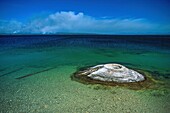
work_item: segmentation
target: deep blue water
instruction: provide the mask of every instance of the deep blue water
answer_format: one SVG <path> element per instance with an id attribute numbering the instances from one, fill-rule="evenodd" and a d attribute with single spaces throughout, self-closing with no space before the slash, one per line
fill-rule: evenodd
<path id="1" fill-rule="evenodd" d="M 153 51 L 161 50 L 169 52 L 170 50 L 170 36 L 165 36 L 167 35 L 161 36 L 162 35 L 155 36 L 150 35 L 152 36 L 145 35 L 147 36 L 139 35 L 130 35 L 126 36 L 110 35 L 51 35 L 43 36 L 39 35 L 17 36 L 12 36 L 8 35 L 10 36 L 0 36 L 0 43 L 1 49 L 4 48 L 11 48 L 16 47 L 20 48 L 25 47 L 44 47 L 63 46 L 76 46 L 95 47 L 99 47 L 118 48 L 125 48 L 134 49 L 155 50 Z"/>
<path id="2" fill-rule="evenodd" d="M 47 62 L 45 63 L 51 62 L 45 59 L 50 58 L 54 58 L 55 64 L 75 64 L 73 65 L 85 64 L 89 62 L 93 65 L 97 63 L 115 62 L 119 62 L 125 64 L 131 64 L 147 69 L 152 69 L 153 71 L 166 73 L 166 75 L 170 73 L 169 69 L 170 65 L 170 36 L 162 35 L 164 36 L 158 35 L 125 35 L 121 36 L 117 35 L 21 35 L 15 36 L 8 35 L 4 36 L 0 36 L 0 60 L 2 63 L 2 65 L 10 64 L 22 65 L 26 65 L 23 59 L 34 61 L 38 61 L 34 57 L 38 58 Z M 16 63 L 19 58 L 23 60 L 23 62 L 19 64 Z M 34 56 L 34 52 L 40 54 L 41 51 L 42 56 Z M 31 56 L 31 59 L 28 59 L 29 55 Z M 19 56 L 23 54 L 26 56 Z M 48 52 L 48 58 L 46 55 Z M 16 61 L 14 59 L 15 57 Z M 48 64 L 51 65 L 53 64 Z"/>

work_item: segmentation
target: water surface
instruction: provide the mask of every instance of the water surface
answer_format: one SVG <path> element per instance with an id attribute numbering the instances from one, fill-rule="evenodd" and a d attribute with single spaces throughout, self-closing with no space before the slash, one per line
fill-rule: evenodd
<path id="1" fill-rule="evenodd" d="M 90 113 L 117 112 L 128 113 L 126 112 L 134 113 L 138 112 L 157 113 L 166 113 L 170 110 L 169 95 L 170 87 L 169 89 L 170 65 L 170 36 L 122 36 L 100 35 L 58 35 L 40 36 L 36 35 L 24 36 L 0 36 L 0 97 L 1 105 L 0 103 L 1 112 L 47 112 L 80 113 L 80 112 L 84 113 L 88 112 Z M 130 68 L 135 68 L 145 70 L 151 73 L 154 78 L 159 81 L 159 85 L 157 89 L 149 89 L 136 91 L 121 87 L 109 87 L 98 85 L 85 85 L 71 80 L 70 77 L 79 68 L 98 64 L 102 63 L 119 63 Z"/>

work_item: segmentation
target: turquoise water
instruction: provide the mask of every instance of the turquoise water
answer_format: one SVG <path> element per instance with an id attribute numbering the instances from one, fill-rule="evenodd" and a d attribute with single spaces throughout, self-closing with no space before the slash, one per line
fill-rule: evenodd
<path id="1" fill-rule="evenodd" d="M 0 36 L 0 80 L 1 112 L 74 112 L 84 112 L 116 112 L 138 112 L 168 112 L 169 108 L 169 97 L 170 57 L 170 36 L 115 36 L 93 35 L 61 35 L 59 36 Z M 71 80 L 70 76 L 79 68 L 104 63 L 112 63 L 119 63 L 128 67 L 140 69 L 150 72 L 155 79 L 161 82 L 160 89 L 141 91 L 135 91 L 119 87 L 113 87 L 105 88 L 105 86 L 91 85 L 85 85 Z M 128 101 L 126 97 L 127 97 L 135 96 Z M 109 100 L 110 97 L 112 101 Z"/>

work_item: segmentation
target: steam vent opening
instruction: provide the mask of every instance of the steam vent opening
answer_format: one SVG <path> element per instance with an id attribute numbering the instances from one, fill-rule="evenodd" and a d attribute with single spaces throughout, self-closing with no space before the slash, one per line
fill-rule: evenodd
<path id="1" fill-rule="evenodd" d="M 108 64 L 103 64 L 90 67 L 81 69 L 74 73 L 71 78 L 76 81 L 86 84 L 100 84 L 110 86 L 125 86 L 129 88 L 134 89 L 150 88 L 154 82 L 153 78 L 146 72 L 141 70 L 136 70 L 130 69 L 120 64 L 110 63 Z"/>

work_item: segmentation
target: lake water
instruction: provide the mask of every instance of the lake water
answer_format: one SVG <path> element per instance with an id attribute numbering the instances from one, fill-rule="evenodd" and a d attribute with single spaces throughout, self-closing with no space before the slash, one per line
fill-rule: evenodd
<path id="1" fill-rule="evenodd" d="M 4 113 L 29 112 L 40 112 L 49 113 L 53 112 L 60 113 L 110 113 L 118 112 L 125 113 L 168 113 L 170 110 L 170 82 L 169 84 L 170 76 L 170 36 L 144 36 L 140 35 L 136 36 L 102 35 L 44 35 L 31 35 L 25 36 L 19 35 L 21 36 L 0 36 L 0 112 Z M 148 71 L 157 82 L 156 83 L 157 87 L 152 89 L 147 88 L 139 90 L 134 90 L 123 87 L 119 87 L 103 86 L 98 84 L 94 85 L 88 84 L 84 84 L 71 80 L 71 75 L 76 72 L 80 68 L 104 63 L 119 63 L 128 67 Z"/>

